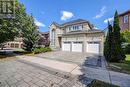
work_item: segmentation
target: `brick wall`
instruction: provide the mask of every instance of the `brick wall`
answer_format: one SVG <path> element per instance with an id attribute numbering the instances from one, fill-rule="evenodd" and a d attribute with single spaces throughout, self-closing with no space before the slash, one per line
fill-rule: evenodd
<path id="1" fill-rule="evenodd" d="M 127 29 L 129 29 L 130 32 L 130 13 L 126 13 L 128 14 L 121 15 L 119 16 L 120 22 L 121 31 L 123 31 Z M 125 16 L 128 15 L 129 21 L 128 23 L 124 23 L 124 16 Z"/>

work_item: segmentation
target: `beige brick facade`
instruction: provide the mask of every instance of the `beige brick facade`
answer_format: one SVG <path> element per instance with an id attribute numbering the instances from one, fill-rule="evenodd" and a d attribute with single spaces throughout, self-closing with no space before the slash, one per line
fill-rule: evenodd
<path id="1" fill-rule="evenodd" d="M 50 46 L 53 48 L 62 48 L 62 44 L 65 42 L 82 42 L 83 44 L 83 52 L 86 52 L 86 49 L 88 42 L 99 42 L 100 46 L 100 53 L 103 53 L 104 36 L 104 32 L 103 32 L 99 30 L 93 29 L 93 27 L 89 22 L 85 21 L 80 21 L 82 22 L 72 22 L 72 25 L 71 23 L 67 24 L 67 22 L 63 27 L 63 25 L 61 26 L 54 23 L 53 23 L 49 26 L 50 30 Z M 80 26 L 81 24 L 82 30 L 71 31 L 69 32 L 68 33 L 67 29 L 70 29 L 66 27 L 73 26 Z"/>

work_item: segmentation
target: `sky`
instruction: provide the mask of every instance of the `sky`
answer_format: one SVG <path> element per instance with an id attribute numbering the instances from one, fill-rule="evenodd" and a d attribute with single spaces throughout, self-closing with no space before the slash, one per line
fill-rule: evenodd
<path id="1" fill-rule="evenodd" d="M 49 26 L 52 22 L 56 22 L 60 24 L 70 21 L 78 19 L 84 19 L 88 21 L 94 25 L 95 27 L 96 28 L 102 30 L 106 28 L 107 26 L 107 20 L 112 21 L 113 19 L 114 12 L 117 10 L 119 14 L 126 11 L 130 9 L 130 0 L 18 0 L 25 6 L 27 14 L 32 14 L 35 20 L 36 25 L 39 26 L 39 31 L 44 32 L 50 31 L 49 30 Z"/>

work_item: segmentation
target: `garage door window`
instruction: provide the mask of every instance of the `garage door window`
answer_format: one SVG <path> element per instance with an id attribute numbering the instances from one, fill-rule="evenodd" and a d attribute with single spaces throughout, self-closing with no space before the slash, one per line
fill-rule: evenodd
<path id="1" fill-rule="evenodd" d="M 71 51 L 71 42 L 63 42 L 62 46 L 62 50 L 65 51 Z"/>
<path id="2" fill-rule="evenodd" d="M 83 42 L 81 42 L 72 42 L 75 44 L 79 44 Z"/>
<path id="3" fill-rule="evenodd" d="M 72 42 L 64 42 L 64 44 L 70 44 Z"/>
<path id="4" fill-rule="evenodd" d="M 73 42 L 72 45 L 72 52 L 82 52 L 83 50 L 83 42 Z"/>
<path id="5" fill-rule="evenodd" d="M 99 44 L 99 42 L 88 42 L 88 44 Z"/>

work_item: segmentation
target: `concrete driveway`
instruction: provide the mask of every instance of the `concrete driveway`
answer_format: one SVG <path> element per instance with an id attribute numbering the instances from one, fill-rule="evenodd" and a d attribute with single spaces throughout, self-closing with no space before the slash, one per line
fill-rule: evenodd
<path id="1" fill-rule="evenodd" d="M 44 53 L 36 55 L 37 57 L 46 58 L 48 59 L 61 61 L 66 62 L 75 63 L 79 65 L 80 63 L 80 65 L 84 63 L 84 61 L 88 59 L 88 57 L 91 58 L 89 57 L 94 58 L 98 58 L 98 55 L 90 54 L 86 53 L 74 52 L 70 52 L 58 51 L 54 51 L 52 52 Z"/>

